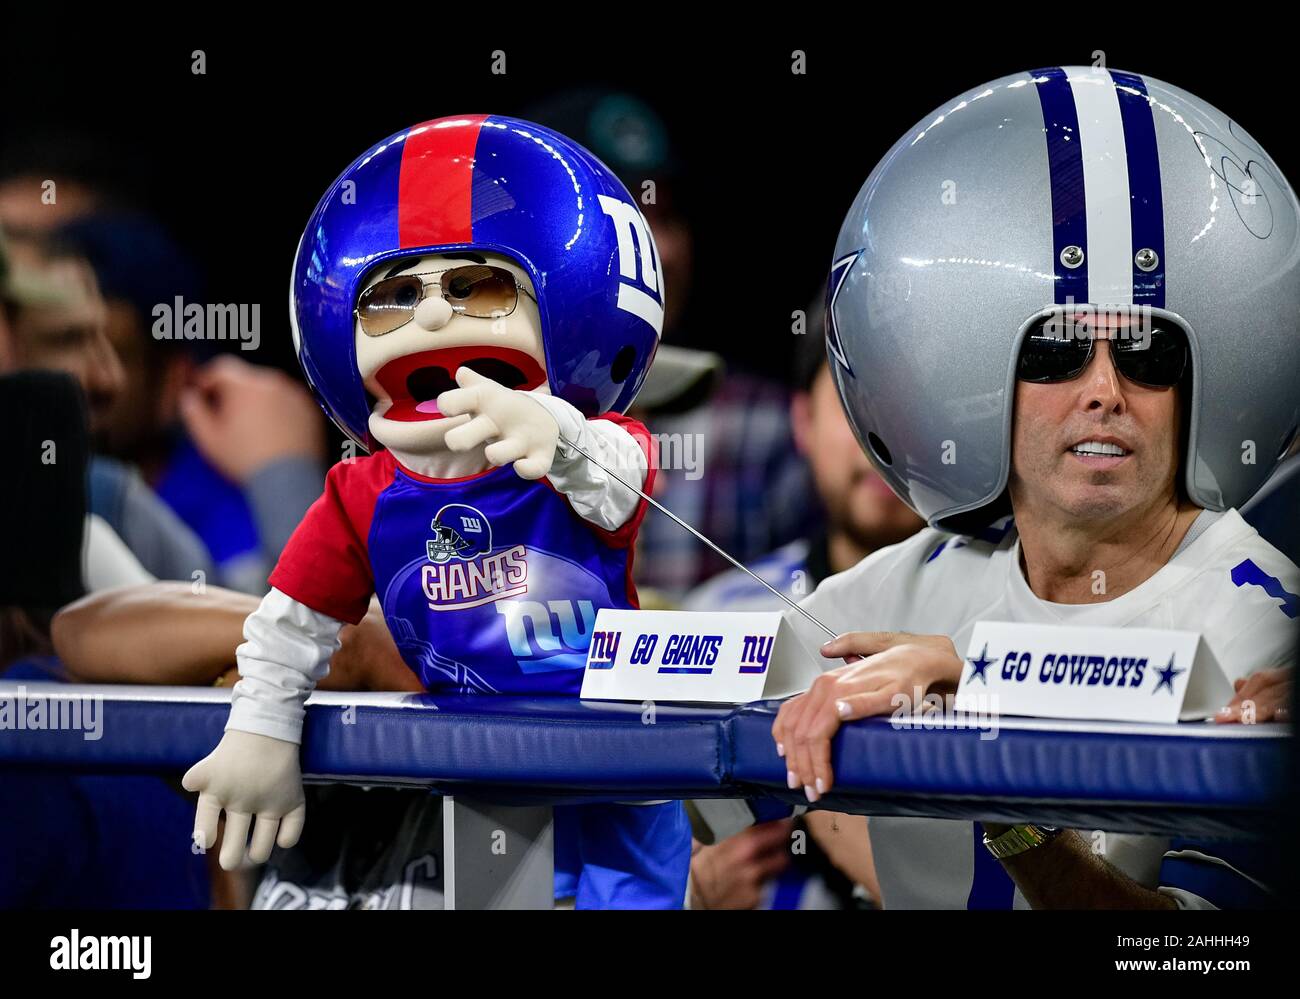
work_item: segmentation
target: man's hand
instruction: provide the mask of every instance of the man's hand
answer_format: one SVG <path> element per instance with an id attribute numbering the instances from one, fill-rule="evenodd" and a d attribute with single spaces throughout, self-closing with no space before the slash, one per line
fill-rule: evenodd
<path id="1" fill-rule="evenodd" d="M 761 903 L 764 884 L 785 870 L 791 862 L 791 839 L 793 820 L 783 819 L 751 826 L 713 846 L 702 846 L 693 853 L 691 864 L 691 907 L 695 909 L 754 909 Z"/>
<path id="2" fill-rule="evenodd" d="M 185 790 L 199 793 L 194 830 L 194 843 L 205 851 L 216 844 L 220 814 L 225 810 L 226 820 L 220 856 L 221 867 L 227 871 L 237 869 L 244 857 L 251 825 L 255 819 L 251 846 L 246 851 L 251 862 L 265 864 L 275 844 L 287 849 L 296 845 L 305 823 L 305 801 L 299 765 L 299 745 L 245 731 L 227 730 L 214 752 L 194 765 L 181 779 Z"/>
<path id="3" fill-rule="evenodd" d="M 1290 720 L 1293 700 L 1293 687 L 1294 669 L 1289 666 L 1275 669 L 1258 671 L 1248 676 L 1234 681 L 1235 697 L 1216 714 L 1214 720 L 1219 723 L 1257 723 L 1270 721 L 1285 722 Z"/>
<path id="4" fill-rule="evenodd" d="M 263 467 L 276 460 L 301 454 L 320 461 L 326 445 L 321 413 L 308 392 L 294 380 L 276 369 L 253 365 L 229 355 L 211 361 L 197 372 L 193 387 L 186 389 L 180 400 L 180 414 L 188 433 L 201 453 L 230 480 L 242 484 Z"/>
<path id="5" fill-rule="evenodd" d="M 830 743 L 842 722 L 890 712 L 892 699 L 900 693 L 910 700 L 933 690 L 947 694 L 959 683 L 963 662 L 948 636 L 879 632 L 856 632 L 840 636 L 821 647 L 821 654 L 828 659 L 844 659 L 850 664 L 824 673 L 815 680 L 808 691 L 787 700 L 780 709 L 771 730 L 779 754 L 787 760 L 789 788 L 803 787 L 809 802 L 815 802 L 833 786 Z"/>
<path id="6" fill-rule="evenodd" d="M 487 461 L 495 467 L 512 463 L 515 471 L 521 478 L 533 480 L 541 478 L 551 470 L 559 437 L 559 428 L 554 418 L 525 391 L 509 389 L 469 368 L 461 366 L 454 375 L 459 388 L 441 393 L 437 399 L 438 410 L 445 416 L 472 415 L 469 421 L 448 431 L 444 439 L 448 449 L 458 452 L 468 451 L 491 440 L 484 452 Z"/>

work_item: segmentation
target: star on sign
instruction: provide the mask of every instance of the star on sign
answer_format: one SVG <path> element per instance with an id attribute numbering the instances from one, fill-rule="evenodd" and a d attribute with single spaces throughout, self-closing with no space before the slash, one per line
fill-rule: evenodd
<path id="1" fill-rule="evenodd" d="M 1174 657 L 1172 654 L 1170 661 L 1164 668 L 1157 670 L 1157 674 L 1160 678 L 1153 691 L 1153 695 L 1159 691 L 1162 686 L 1167 687 L 1172 696 L 1174 692 L 1173 687 L 1173 680 L 1182 673 L 1187 672 L 1187 669 L 1174 669 Z"/>
<path id="2" fill-rule="evenodd" d="M 971 677 L 972 682 L 976 677 L 980 679 L 987 685 L 986 669 L 998 662 L 1001 657 L 996 657 L 992 660 L 987 659 L 987 642 L 978 657 L 967 657 L 967 661 L 971 664 L 973 670 Z"/>

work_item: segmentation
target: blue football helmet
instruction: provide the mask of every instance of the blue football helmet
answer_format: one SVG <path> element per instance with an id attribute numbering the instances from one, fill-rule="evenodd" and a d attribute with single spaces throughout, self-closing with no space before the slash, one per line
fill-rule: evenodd
<path id="1" fill-rule="evenodd" d="M 427 540 L 427 558 L 436 563 L 445 563 L 453 557 L 468 561 L 481 555 L 490 554 L 492 549 L 492 532 L 490 522 L 479 510 L 464 504 L 448 504 L 439 510 L 433 519 L 430 526 L 435 536 Z"/>
<path id="2" fill-rule="evenodd" d="M 510 118 L 476 115 L 432 120 L 397 133 L 365 152 L 340 175 L 318 204 L 299 243 L 292 274 L 290 307 L 296 352 L 309 383 L 326 412 L 345 433 L 369 451 L 377 445 L 367 429 L 370 403 L 356 366 L 353 310 L 365 276 L 385 260 L 458 250 L 500 253 L 512 258 L 529 273 L 537 297 L 550 390 L 588 416 L 627 409 L 637 393 L 656 350 L 662 326 L 664 297 L 658 255 L 645 218 L 622 183 L 586 149 L 545 127 Z"/>

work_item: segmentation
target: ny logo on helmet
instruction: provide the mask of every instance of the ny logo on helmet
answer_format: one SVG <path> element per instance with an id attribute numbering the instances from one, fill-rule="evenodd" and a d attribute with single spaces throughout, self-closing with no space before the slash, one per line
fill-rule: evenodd
<path id="1" fill-rule="evenodd" d="M 614 224 L 616 234 L 620 281 L 617 307 L 642 319 L 651 325 L 658 335 L 662 330 L 663 319 L 662 290 L 657 265 L 658 257 L 652 234 L 644 217 L 635 206 L 619 199 L 602 194 L 597 196 L 601 208 Z M 640 262 L 639 275 L 637 264 L 638 258 Z"/>

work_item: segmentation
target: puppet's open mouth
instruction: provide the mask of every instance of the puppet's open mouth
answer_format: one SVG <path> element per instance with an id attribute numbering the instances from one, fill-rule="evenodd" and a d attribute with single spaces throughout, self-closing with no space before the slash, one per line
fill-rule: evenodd
<path id="1" fill-rule="evenodd" d="M 383 415 L 388 420 L 410 422 L 443 418 L 436 405 L 437 396 L 445 391 L 456 388 L 455 373 L 459 367 L 467 367 L 511 389 L 531 390 L 545 383 L 545 372 L 535 359 L 523 352 L 512 348 L 479 345 L 469 345 L 419 352 L 394 359 L 379 369 L 375 377 L 393 403 Z"/>

